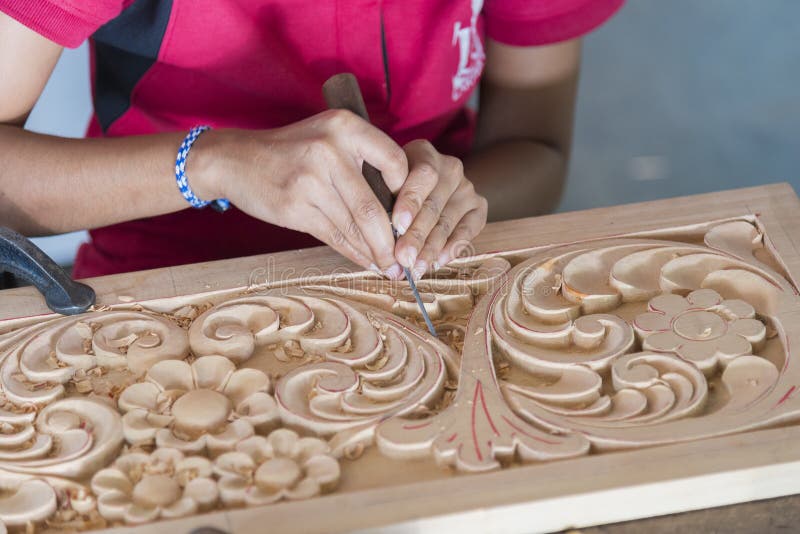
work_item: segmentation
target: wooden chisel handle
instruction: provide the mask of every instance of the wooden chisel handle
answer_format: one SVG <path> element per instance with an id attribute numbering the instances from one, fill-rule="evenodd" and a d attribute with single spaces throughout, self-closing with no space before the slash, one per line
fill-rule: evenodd
<path id="1" fill-rule="evenodd" d="M 369 117 L 356 76 L 350 73 L 341 73 L 333 76 L 324 83 L 322 89 L 324 98 L 329 108 L 334 109 L 346 109 L 354 113 L 363 119 L 369 122 Z M 394 196 L 384 181 L 380 171 L 365 161 L 362 166 L 362 173 L 377 198 L 387 212 L 391 212 L 394 204 Z"/>

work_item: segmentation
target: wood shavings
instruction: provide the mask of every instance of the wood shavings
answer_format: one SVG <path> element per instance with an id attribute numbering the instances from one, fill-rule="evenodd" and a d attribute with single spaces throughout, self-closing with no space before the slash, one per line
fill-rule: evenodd
<path id="1" fill-rule="evenodd" d="M 214 305 L 209 302 L 201 304 L 191 304 L 183 306 L 172 313 L 161 313 L 160 315 L 171 320 L 184 329 L 188 329 L 196 318 Z"/>
<path id="2" fill-rule="evenodd" d="M 273 354 L 276 359 L 281 362 L 286 363 L 291 361 L 290 357 L 287 355 L 283 346 L 279 346 L 274 349 Z"/>
<path id="3" fill-rule="evenodd" d="M 112 347 L 115 348 L 127 347 L 134 343 L 138 338 L 138 334 L 132 333 L 119 339 L 107 340 L 107 344 Z"/>
<path id="4" fill-rule="evenodd" d="M 305 351 L 301 348 L 300 343 L 296 340 L 286 340 L 283 345 L 284 350 L 287 355 L 293 358 L 301 358 L 305 355 Z"/>
<path id="5" fill-rule="evenodd" d="M 93 382 L 93 390 L 96 395 L 112 398 L 116 400 L 124 389 L 125 386 L 111 383 L 105 380 L 98 380 Z"/>
<path id="6" fill-rule="evenodd" d="M 107 373 L 106 372 L 106 371 L 103 367 L 97 366 L 86 371 L 87 375 L 89 375 L 97 377 L 102 376 Z"/>
<path id="7" fill-rule="evenodd" d="M 188 319 L 192 320 L 196 318 L 199 314 L 199 310 L 198 306 L 192 305 L 187 305 L 173 312 L 174 316 L 181 319 Z"/>
<path id="8" fill-rule="evenodd" d="M 359 459 L 363 454 L 365 450 L 365 446 L 363 442 L 359 442 L 345 448 L 343 452 L 343 456 L 347 459 L 353 461 Z"/>
<path id="9" fill-rule="evenodd" d="M 89 392 L 93 390 L 92 381 L 88 380 L 83 380 L 75 383 L 75 388 L 78 393 L 84 394 Z"/>
<path id="10" fill-rule="evenodd" d="M 420 404 L 415 407 L 411 413 L 415 416 L 422 417 L 426 417 L 431 415 L 434 413 L 432 409 L 425 404 Z"/>
<path id="11" fill-rule="evenodd" d="M 388 362 L 389 356 L 388 354 L 384 354 L 382 357 L 370 363 L 365 364 L 365 368 L 371 371 L 376 371 L 382 369 L 386 364 Z"/>
<path id="12" fill-rule="evenodd" d="M 93 330 L 90 324 L 83 321 L 79 321 L 75 323 L 74 328 L 81 337 L 85 339 L 90 339 L 93 335 Z"/>
<path id="13" fill-rule="evenodd" d="M 59 496 L 59 507 L 51 517 L 45 520 L 45 525 L 51 529 L 70 531 L 80 531 L 104 528 L 108 526 L 107 522 L 99 513 L 96 506 L 96 501 L 89 491 L 83 488 L 69 488 Z"/>
<path id="14" fill-rule="evenodd" d="M 349 336 L 343 345 L 340 346 L 334 349 L 333 352 L 342 353 L 347 353 L 352 352 L 353 349 L 352 340 Z"/>
<path id="15" fill-rule="evenodd" d="M 510 372 L 510 363 L 506 361 L 498 361 L 496 364 L 496 373 L 499 379 L 503 379 L 507 378 Z"/>
<path id="16" fill-rule="evenodd" d="M 7 435 L 12 434 L 16 432 L 16 430 L 15 426 L 10 424 L 11 423 L 4 422 L 0 422 L 0 434 Z"/>

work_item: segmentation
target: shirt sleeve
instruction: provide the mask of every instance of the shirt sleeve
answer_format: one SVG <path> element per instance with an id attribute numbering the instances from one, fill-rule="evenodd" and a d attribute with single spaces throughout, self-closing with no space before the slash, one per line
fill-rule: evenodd
<path id="1" fill-rule="evenodd" d="M 0 10 L 17 21 L 43 36 L 63 46 L 70 48 L 76 48 L 101 26 L 121 13 L 124 4 L 131 2 L 128 0 L 0 0 Z"/>
<path id="2" fill-rule="evenodd" d="M 483 11 L 486 27 L 486 33 L 488 37 L 505 44 L 516 46 L 530 46 L 551 44 L 579 37 L 593 30 L 612 16 L 622 5 L 625 0 L 486 0 Z"/>

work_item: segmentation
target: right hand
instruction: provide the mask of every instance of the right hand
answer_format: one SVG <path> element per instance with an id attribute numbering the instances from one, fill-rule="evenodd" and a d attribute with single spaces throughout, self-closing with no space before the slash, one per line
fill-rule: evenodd
<path id="1" fill-rule="evenodd" d="M 394 257 L 394 240 L 388 216 L 362 175 L 361 168 L 365 160 L 382 172 L 384 180 L 391 191 L 396 194 L 408 176 L 408 163 L 404 150 L 383 132 L 349 111 L 328 110 L 296 123 L 277 129 L 258 131 L 227 129 L 208 131 L 198 139 L 188 160 L 187 174 L 197 194 L 203 199 L 226 198 L 246 213 L 269 223 L 308 233 L 327 244 L 352 261 L 366 268 L 379 271 L 393 279 L 402 278 L 402 269 Z"/>

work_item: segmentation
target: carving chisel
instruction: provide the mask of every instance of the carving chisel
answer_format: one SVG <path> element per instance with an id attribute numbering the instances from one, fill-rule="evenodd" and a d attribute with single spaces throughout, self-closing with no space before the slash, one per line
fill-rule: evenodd
<path id="1" fill-rule="evenodd" d="M 369 122 L 369 118 L 360 89 L 358 82 L 354 75 L 350 73 L 340 73 L 329 78 L 323 85 L 322 92 L 328 107 L 334 109 L 347 109 Z M 394 203 L 394 198 L 390 190 L 384 181 L 380 171 L 365 161 L 362 166 L 362 173 L 375 195 L 389 215 L 390 219 Z M 436 331 L 427 312 L 410 271 L 407 267 L 403 267 L 405 275 L 428 329 L 433 336 L 437 337 Z M 392 226 L 395 241 L 398 237 L 396 229 Z"/>

